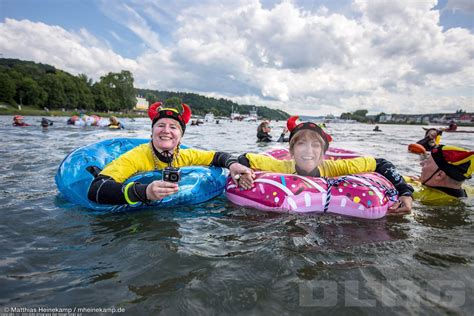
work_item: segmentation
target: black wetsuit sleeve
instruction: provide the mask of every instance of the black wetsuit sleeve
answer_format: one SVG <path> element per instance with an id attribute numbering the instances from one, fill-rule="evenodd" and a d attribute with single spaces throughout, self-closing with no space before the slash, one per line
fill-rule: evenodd
<path id="1" fill-rule="evenodd" d="M 272 140 L 272 136 L 269 134 L 262 131 L 259 131 L 257 134 L 258 141 L 261 142 L 271 142 Z"/>
<path id="2" fill-rule="evenodd" d="M 88 199 L 96 203 L 103 204 L 119 205 L 120 204 L 127 204 L 123 191 L 125 187 L 123 183 L 117 182 L 110 177 L 100 175 L 94 179 L 89 188 L 88 195 Z M 133 202 L 142 202 L 147 203 L 146 192 L 147 185 L 139 183 L 135 183 L 128 188 L 128 197 Z"/>
<path id="3" fill-rule="evenodd" d="M 282 133 L 277 141 L 278 142 L 287 142 L 289 141 L 289 137 L 285 137 L 285 133 Z"/>
<path id="4" fill-rule="evenodd" d="M 245 153 L 241 155 L 240 155 L 237 160 L 239 163 L 245 166 L 250 168 L 250 162 L 248 158 L 246 157 L 246 153 Z"/>
<path id="5" fill-rule="evenodd" d="M 394 186 L 397 190 L 400 196 L 412 196 L 414 189 L 408 184 L 405 181 L 393 164 L 391 162 L 381 158 L 376 159 L 376 172 L 382 175 L 390 181 Z"/>
<path id="6" fill-rule="evenodd" d="M 224 152 L 216 152 L 211 163 L 212 166 L 222 167 L 225 168 L 229 168 L 233 163 L 237 163 L 237 157 L 235 157 L 228 153 Z"/>

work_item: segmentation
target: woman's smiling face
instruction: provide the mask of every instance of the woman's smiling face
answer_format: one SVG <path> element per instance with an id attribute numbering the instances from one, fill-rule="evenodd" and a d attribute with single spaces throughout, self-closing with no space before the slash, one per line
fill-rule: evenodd
<path id="1" fill-rule="evenodd" d="M 303 130 L 297 134 L 291 149 L 290 150 L 292 156 L 295 161 L 297 167 L 302 170 L 308 173 L 311 172 L 318 166 L 322 163 L 324 145 L 322 139 L 316 132 L 308 130 Z"/>
<path id="2" fill-rule="evenodd" d="M 160 151 L 172 151 L 176 148 L 180 141 L 182 137 L 182 133 L 181 128 L 179 124 L 176 120 L 169 118 L 162 118 L 157 121 L 154 125 L 152 129 L 152 138 L 153 144 L 156 149 Z"/>

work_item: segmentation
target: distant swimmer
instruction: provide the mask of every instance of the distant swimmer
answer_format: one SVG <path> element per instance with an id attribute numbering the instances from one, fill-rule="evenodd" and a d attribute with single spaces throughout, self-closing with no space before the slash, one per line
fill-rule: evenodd
<path id="1" fill-rule="evenodd" d="M 257 131 L 257 142 L 272 142 L 273 140 L 271 134 L 270 136 L 271 129 L 270 125 L 268 121 L 264 121 L 258 126 Z M 288 129 L 285 127 L 280 135 L 279 140 L 278 138 L 277 142 L 288 142 L 289 138 L 284 136 L 288 133 Z"/>
<path id="2" fill-rule="evenodd" d="M 114 116 L 110 116 L 109 119 L 110 124 L 108 124 L 109 129 L 110 128 L 114 128 L 123 129 L 124 127 L 124 125 L 119 122 L 117 118 Z"/>
<path id="3" fill-rule="evenodd" d="M 453 119 L 452 122 L 451 120 L 447 129 L 444 130 L 446 131 L 456 131 L 458 126 L 457 125 Z"/>
<path id="4" fill-rule="evenodd" d="M 425 131 L 425 137 L 417 142 L 417 144 L 419 144 L 423 146 L 427 151 L 431 151 L 435 146 L 439 144 L 440 140 L 440 136 L 442 135 L 442 131 L 434 128 L 431 128 Z"/>
<path id="5" fill-rule="evenodd" d="M 190 125 L 197 126 L 201 125 L 202 123 L 203 125 L 203 121 L 199 120 L 192 120 Z"/>
<path id="6" fill-rule="evenodd" d="M 50 120 L 45 118 L 42 118 L 41 123 L 40 123 L 43 128 L 46 128 L 53 125 L 53 121 Z"/>
<path id="7" fill-rule="evenodd" d="M 78 119 L 79 121 L 79 117 L 75 115 L 73 116 L 71 116 L 67 121 L 67 125 L 75 125 L 75 123 Z"/>
<path id="8" fill-rule="evenodd" d="M 257 142 L 272 142 L 272 136 L 270 135 L 271 129 L 271 128 L 268 121 L 263 121 L 257 128 Z"/>
<path id="9" fill-rule="evenodd" d="M 28 124 L 25 122 L 24 121 L 24 117 L 20 115 L 17 115 L 13 117 L 13 121 L 12 125 L 15 126 L 19 127 L 30 126 L 30 124 Z"/>
<path id="10" fill-rule="evenodd" d="M 378 125 L 377 124 L 373 130 L 374 131 L 378 132 L 382 132 L 381 128 L 380 130 Z"/>

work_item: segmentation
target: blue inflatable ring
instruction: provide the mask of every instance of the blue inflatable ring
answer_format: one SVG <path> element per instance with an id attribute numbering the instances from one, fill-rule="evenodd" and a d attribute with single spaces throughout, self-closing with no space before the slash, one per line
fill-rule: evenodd
<path id="1" fill-rule="evenodd" d="M 222 168 L 197 166 L 180 168 L 181 178 L 179 182 L 179 192 L 165 198 L 160 201 L 156 201 L 148 205 L 141 203 L 133 205 L 110 205 L 94 203 L 87 198 L 87 193 L 94 176 L 85 169 L 90 166 L 95 166 L 101 169 L 117 157 L 139 145 L 149 142 L 149 139 L 116 138 L 102 141 L 76 149 L 63 160 L 58 169 L 55 177 L 55 181 L 59 191 L 65 198 L 71 202 L 96 211 L 125 211 L 148 207 L 157 208 L 189 205 L 201 203 L 220 195 L 223 191 L 226 179 L 226 172 Z M 155 180 L 161 180 L 162 176 L 161 171 L 151 171 L 133 175 L 126 182 L 134 181 L 147 184 Z M 181 146 L 182 149 L 188 146 Z"/>

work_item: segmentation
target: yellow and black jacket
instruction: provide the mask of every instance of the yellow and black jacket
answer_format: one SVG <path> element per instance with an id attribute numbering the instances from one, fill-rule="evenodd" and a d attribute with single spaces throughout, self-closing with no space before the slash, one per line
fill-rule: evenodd
<path id="1" fill-rule="evenodd" d="M 123 182 L 132 176 L 138 173 L 156 170 L 161 170 L 170 165 L 176 168 L 198 165 L 206 166 L 210 165 L 229 168 L 232 163 L 236 162 L 236 158 L 232 159 L 231 155 L 223 152 L 207 151 L 189 148 L 181 149 L 171 157 L 165 157 L 155 150 L 150 141 L 150 143 L 140 145 L 123 154 L 104 167 L 92 182 L 88 192 L 88 198 L 92 201 L 102 204 L 126 204 Z M 146 184 L 134 183 L 127 191 L 128 195 L 133 202 L 139 201 L 144 202 L 148 202 L 146 195 Z"/>
<path id="2" fill-rule="evenodd" d="M 159 159 L 152 149 L 149 143 L 138 146 L 122 155 L 104 167 L 104 168 L 100 173 L 100 175 L 109 177 L 113 179 L 117 182 L 123 182 L 130 177 L 138 173 L 155 170 L 161 170 L 168 166 L 168 163 Z M 172 162 L 172 166 L 177 168 L 187 166 L 199 165 L 208 166 L 212 163 L 216 152 L 212 151 L 206 151 L 188 148 L 186 149 L 180 149 L 177 157 Z"/>
<path id="3" fill-rule="evenodd" d="M 421 184 L 421 182 L 412 179 L 408 177 L 404 177 L 407 183 L 413 186 L 414 190 L 413 197 L 417 200 L 424 204 L 429 205 L 451 205 L 457 203 L 459 203 L 460 199 L 467 198 L 474 198 L 474 187 L 464 184 L 461 190 L 451 189 L 440 187 L 432 187 Z"/>
<path id="4" fill-rule="evenodd" d="M 259 154 L 246 153 L 238 157 L 238 162 L 255 170 L 292 174 L 297 174 L 306 176 L 321 177 L 336 177 L 353 174 L 368 172 L 376 172 L 381 174 L 391 182 L 397 190 L 400 196 L 412 196 L 413 188 L 408 185 L 392 163 L 384 159 L 378 159 L 371 157 L 361 157 L 349 159 L 331 160 L 326 160 L 312 172 L 306 173 L 297 168 L 294 160 L 278 160 L 270 156 Z"/>
<path id="5" fill-rule="evenodd" d="M 372 157 L 359 157 L 359 158 L 339 160 L 325 160 L 322 165 L 318 167 L 314 174 L 310 176 L 323 177 L 334 177 L 357 173 L 376 171 L 376 160 Z M 278 160 L 272 157 L 260 154 L 247 153 L 245 156 L 247 158 L 248 162 L 239 157 L 239 162 L 244 164 L 255 170 L 275 172 L 289 174 L 294 174 L 296 173 L 301 174 L 301 171 L 297 172 L 295 162 L 294 160 Z"/>

